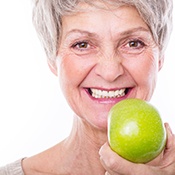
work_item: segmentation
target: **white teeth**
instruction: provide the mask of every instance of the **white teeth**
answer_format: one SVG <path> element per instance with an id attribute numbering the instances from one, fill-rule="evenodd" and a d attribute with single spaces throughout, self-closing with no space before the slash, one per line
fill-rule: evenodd
<path id="1" fill-rule="evenodd" d="M 114 91 L 107 91 L 95 89 L 91 89 L 92 95 L 94 98 L 114 98 L 121 97 L 125 95 L 125 90 L 127 89 L 122 89 Z"/>

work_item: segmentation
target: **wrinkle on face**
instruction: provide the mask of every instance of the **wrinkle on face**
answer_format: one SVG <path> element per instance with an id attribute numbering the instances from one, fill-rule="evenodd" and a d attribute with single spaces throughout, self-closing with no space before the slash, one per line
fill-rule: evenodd
<path id="1" fill-rule="evenodd" d="M 106 127 L 107 118 L 106 117 L 110 108 L 114 105 L 109 98 L 105 103 L 99 103 L 93 99 L 86 89 L 91 88 L 109 91 L 110 90 L 126 88 L 131 88 L 132 90 L 127 98 L 139 98 L 147 100 L 151 97 L 155 87 L 157 76 L 159 58 L 159 50 L 153 39 L 149 28 L 139 15 L 136 9 L 132 7 L 122 7 L 114 9 L 110 13 L 106 10 L 92 8 L 90 5 L 87 11 L 81 12 L 63 17 L 62 35 L 58 55 L 58 69 L 61 80 L 61 87 L 68 102 L 77 115 L 93 126 Z M 132 40 L 140 40 L 146 44 L 139 49 L 130 47 L 127 43 Z M 81 48 L 76 44 L 85 41 L 88 47 Z"/>

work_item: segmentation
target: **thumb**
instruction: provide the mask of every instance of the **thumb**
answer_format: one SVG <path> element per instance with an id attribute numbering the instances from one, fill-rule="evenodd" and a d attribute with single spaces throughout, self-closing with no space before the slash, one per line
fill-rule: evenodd
<path id="1" fill-rule="evenodd" d="M 144 164 L 137 164 L 129 161 L 123 158 L 110 149 L 110 147 L 106 142 L 101 148 L 99 152 L 100 156 L 100 159 L 103 166 L 107 172 L 105 175 L 143 175 L 163 175 L 165 174 L 162 170 L 155 167 Z"/>
<path id="2" fill-rule="evenodd" d="M 111 150 L 110 146 L 106 142 L 101 148 L 99 152 L 100 156 L 100 159 L 102 164 L 109 174 L 113 175 L 114 174 L 122 174 L 129 175 L 135 173 L 135 175 L 138 174 L 140 175 L 142 170 L 146 169 L 144 167 L 144 165 L 140 164 L 140 165 L 132 163 L 133 162 L 128 161 L 120 156 L 118 154 Z"/>

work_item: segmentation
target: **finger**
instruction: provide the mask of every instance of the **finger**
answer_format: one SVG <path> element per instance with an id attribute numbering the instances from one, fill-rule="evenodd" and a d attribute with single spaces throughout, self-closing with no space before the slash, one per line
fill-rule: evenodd
<path id="1" fill-rule="evenodd" d="M 159 166 L 161 163 L 164 157 L 164 151 L 162 151 L 156 158 L 152 160 L 145 164 L 149 165 L 154 166 Z"/>
<path id="2" fill-rule="evenodd" d="M 175 151 L 175 139 L 171 129 L 168 123 L 165 123 L 165 127 L 167 135 L 167 139 L 165 149 L 153 160 L 147 163 L 147 165 L 152 165 L 157 166 L 162 165 L 163 167 L 166 163 L 167 165 L 167 162 L 172 162 L 173 159 L 174 161 L 173 155 L 175 155 L 175 152 L 174 152 L 174 154 L 172 150 L 174 149 L 174 151 Z"/>
<path id="3" fill-rule="evenodd" d="M 100 161 L 101 159 L 102 164 L 106 170 L 110 175 L 149 175 L 165 175 L 164 171 L 161 169 L 151 166 L 144 164 L 136 164 L 126 160 L 127 159 L 124 159 L 110 149 L 110 147 L 106 142 L 101 148 L 99 152 L 100 156 Z"/>
<path id="4" fill-rule="evenodd" d="M 167 141 L 166 146 L 164 152 L 164 158 L 162 162 L 162 166 L 164 167 L 173 163 L 174 161 L 175 163 L 175 135 L 173 134 L 169 124 L 167 123 L 165 123 L 165 126 L 167 134 Z"/>
<path id="5" fill-rule="evenodd" d="M 118 173 L 111 170 L 110 169 L 110 168 L 106 166 L 105 162 L 103 160 L 101 156 L 100 159 L 101 163 L 105 170 L 107 170 L 105 174 L 106 175 L 115 175 L 113 174 L 117 175 L 121 175 L 122 174 L 118 174 Z"/>
<path id="6" fill-rule="evenodd" d="M 167 150 L 174 148 L 175 148 L 175 138 L 174 134 L 173 134 L 169 124 L 167 123 L 165 123 L 165 126 L 167 134 L 167 138 L 166 149 L 169 149 Z"/>
<path id="7" fill-rule="evenodd" d="M 102 164 L 108 172 L 112 175 L 116 174 L 116 175 L 120 174 L 129 175 L 135 174 L 133 175 L 139 175 L 144 174 L 145 165 L 141 164 L 135 164 L 122 158 L 117 154 L 111 150 L 108 144 L 106 142 L 101 148 L 99 152 L 100 156 L 100 157 Z"/>

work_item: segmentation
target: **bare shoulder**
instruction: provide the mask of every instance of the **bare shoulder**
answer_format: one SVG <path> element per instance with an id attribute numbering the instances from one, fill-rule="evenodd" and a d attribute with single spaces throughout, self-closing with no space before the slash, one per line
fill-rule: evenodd
<path id="1" fill-rule="evenodd" d="M 54 172 L 58 171 L 58 165 L 62 164 L 61 163 L 62 156 L 61 152 L 61 148 L 60 148 L 59 144 L 46 150 L 40 153 L 25 159 L 24 159 L 22 164 L 23 170 L 25 174 L 26 175 L 35 175 L 42 174 L 42 173 L 46 175 L 46 174 L 50 175 L 56 173 Z"/>

